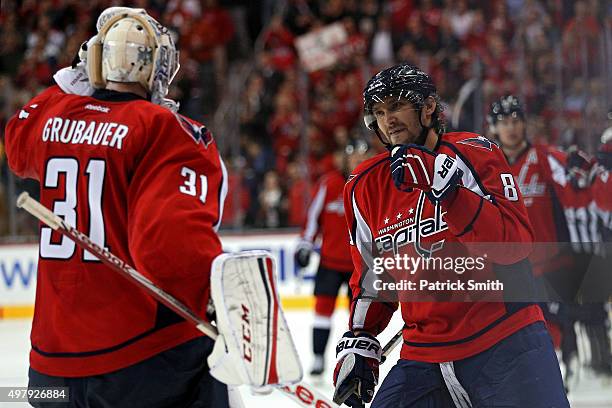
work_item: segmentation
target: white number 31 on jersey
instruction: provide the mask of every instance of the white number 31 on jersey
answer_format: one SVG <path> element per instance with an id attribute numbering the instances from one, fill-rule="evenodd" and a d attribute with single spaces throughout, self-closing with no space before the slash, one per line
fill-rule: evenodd
<path id="1" fill-rule="evenodd" d="M 197 182 L 200 181 L 199 185 L 200 189 L 199 199 L 202 203 L 206 203 L 206 198 L 208 187 L 208 178 L 204 175 L 199 175 L 199 178 L 195 171 L 187 167 L 182 167 L 181 172 L 181 176 L 185 178 L 182 185 L 179 187 L 179 191 L 184 194 L 195 197 L 198 196 L 198 186 Z"/>

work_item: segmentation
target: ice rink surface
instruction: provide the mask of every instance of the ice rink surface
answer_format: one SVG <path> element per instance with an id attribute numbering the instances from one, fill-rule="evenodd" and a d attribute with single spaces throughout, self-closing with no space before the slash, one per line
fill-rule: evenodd
<path id="1" fill-rule="evenodd" d="M 0 386 L 27 386 L 27 376 L 29 345 L 29 332 L 32 321 L 26 320 L 0 320 Z M 327 353 L 327 371 L 321 380 L 315 380 L 308 375 L 312 359 L 311 352 L 311 325 L 313 318 L 312 312 L 298 311 L 286 312 L 286 316 L 298 349 L 302 357 L 303 367 L 306 374 L 304 381 L 315 386 L 331 399 L 333 388 L 331 384 L 331 376 L 333 372 L 335 342 L 345 330 L 348 316 L 346 311 L 337 311 L 334 317 L 334 323 Z M 572 408 L 612 408 L 612 382 L 595 378 L 587 369 L 580 370 L 573 392 L 569 394 Z M 276 391 L 268 395 L 260 396 L 252 395 L 249 389 L 242 387 L 240 391 L 243 398 L 244 406 L 250 408 L 293 407 L 297 405 L 281 393 Z M 402 325 L 397 312 L 387 330 L 378 337 L 383 346 Z M 399 346 L 381 367 L 381 381 L 399 356 Z M 0 403 L 0 407 L 15 408 L 29 405 L 22 403 Z"/>

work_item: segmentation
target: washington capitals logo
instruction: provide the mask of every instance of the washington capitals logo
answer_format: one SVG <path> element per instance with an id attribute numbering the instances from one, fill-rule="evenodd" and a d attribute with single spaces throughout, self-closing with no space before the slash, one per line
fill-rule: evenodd
<path id="1" fill-rule="evenodd" d="M 477 136 L 479 137 L 470 138 L 462 140 L 456 143 L 458 143 L 463 144 L 479 148 L 488 149 L 486 150 L 492 151 L 492 147 L 498 145 L 493 142 L 482 136 Z"/>
<path id="2" fill-rule="evenodd" d="M 208 147 L 213 140 L 212 133 L 204 126 L 199 126 L 193 123 L 183 116 L 179 114 L 175 114 L 182 128 L 194 139 L 196 143 L 203 143 L 204 147 Z"/>

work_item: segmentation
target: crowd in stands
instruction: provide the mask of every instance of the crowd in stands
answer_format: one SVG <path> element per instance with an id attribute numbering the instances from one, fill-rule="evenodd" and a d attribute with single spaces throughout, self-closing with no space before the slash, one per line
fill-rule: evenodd
<path id="1" fill-rule="evenodd" d="M 374 72 L 397 61 L 411 62 L 432 75 L 446 108 L 447 121 L 457 104 L 461 89 L 471 78 L 480 77 L 477 90 L 481 103 L 464 103 L 455 129 L 486 132 L 485 111 L 489 102 L 507 92 L 521 95 L 529 112 L 528 133 L 535 138 L 565 145 L 577 143 L 592 151 L 592 143 L 606 125 L 605 116 L 610 103 L 606 91 L 610 81 L 603 41 L 605 29 L 611 30 L 612 8 L 605 0 L 320 0 L 266 1 L 255 7 L 249 2 L 205 0 L 138 0 L 121 4 L 144 8 L 175 32 L 181 53 L 181 69 L 170 96 L 180 101 L 183 114 L 205 121 L 211 118 L 227 87 L 228 66 L 246 55 L 237 55 L 237 36 L 249 42 L 251 71 L 238 101 L 240 129 L 239 154 L 223 151 L 230 171 L 230 189 L 224 219 L 224 226 L 272 228 L 300 225 L 304 219 L 311 188 L 319 176 L 333 167 L 332 153 L 345 145 L 349 139 L 367 136 L 361 120 L 363 85 Z M 2 2 L 0 21 L 0 142 L 7 118 L 43 87 L 50 85 L 53 72 L 70 63 L 80 43 L 88 39 L 95 30 L 94 16 L 115 1 L 26 0 Z M 341 24 L 348 37 L 334 66 L 310 72 L 305 71 L 296 48 L 296 38 L 335 23 Z M 6 164 L 2 164 L 0 191 L 0 236 L 6 229 L 3 187 L 7 177 Z M 247 19 L 235 20 L 237 8 L 245 12 Z M 21 181 L 20 188 L 37 190 Z M 480 106 L 483 112 L 475 112 L 473 106 Z M 4 160 L 0 144 L 0 163 Z"/>

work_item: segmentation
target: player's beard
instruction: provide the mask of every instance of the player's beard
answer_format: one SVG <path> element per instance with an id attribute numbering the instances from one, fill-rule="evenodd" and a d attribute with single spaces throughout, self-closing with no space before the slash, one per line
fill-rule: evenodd
<path id="1" fill-rule="evenodd" d="M 404 144 L 416 144 L 422 146 L 425 144 L 426 139 L 429 128 L 419 125 L 420 129 L 418 132 L 418 134 L 408 127 L 406 125 L 399 135 L 400 137 L 394 140 L 390 135 L 386 138 L 391 146 L 395 145 Z"/>

